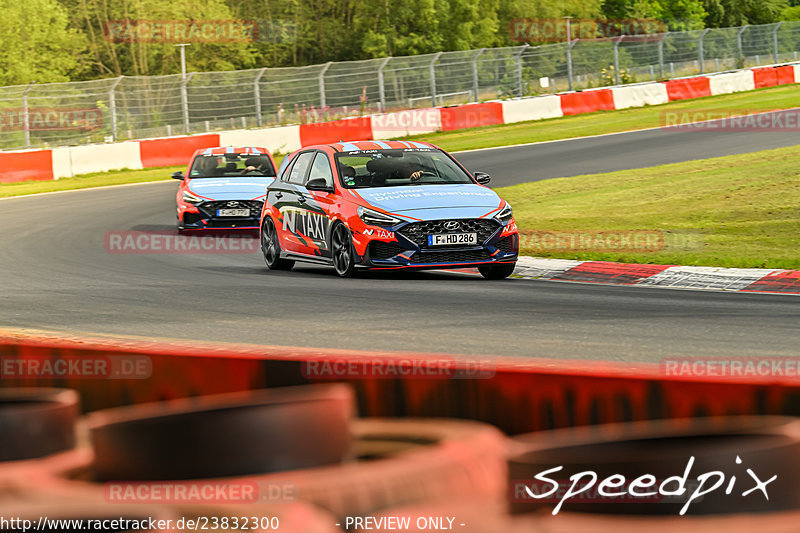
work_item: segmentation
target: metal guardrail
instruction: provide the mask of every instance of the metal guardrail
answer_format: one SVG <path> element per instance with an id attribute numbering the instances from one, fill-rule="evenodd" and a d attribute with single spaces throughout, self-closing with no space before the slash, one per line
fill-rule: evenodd
<path id="1" fill-rule="evenodd" d="M 471 50 L 294 67 L 143 77 L 123 77 L 89 81 L 0 87 L 0 150 L 92 143 L 294 123 L 305 123 L 420 106 L 450 104 L 449 98 L 472 101 L 514 97 L 673 78 L 797 60 L 800 47 L 800 22 L 664 33 L 630 39 L 613 38 L 544 45 Z"/>

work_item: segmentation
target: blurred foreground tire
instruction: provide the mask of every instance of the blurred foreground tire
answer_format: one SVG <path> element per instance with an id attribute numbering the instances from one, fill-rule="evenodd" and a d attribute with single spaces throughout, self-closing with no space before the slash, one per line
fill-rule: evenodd
<path id="1" fill-rule="evenodd" d="M 10 388 L 0 390 L 0 462 L 21 460 L 40 457 L 71 448 L 75 445 L 75 424 L 79 414 L 79 397 L 76 391 L 64 389 L 36 388 Z"/>
<path id="2" fill-rule="evenodd" d="M 663 481 L 678 476 L 687 478 L 685 495 L 667 500 L 658 495 L 648 499 L 628 497 L 623 502 L 618 498 L 595 496 L 570 498 L 562 507 L 562 511 L 625 515 L 678 515 L 700 482 L 698 475 L 719 471 L 725 476 L 718 489 L 692 501 L 686 515 L 754 513 L 800 510 L 800 490 L 796 487 L 800 476 L 800 419 L 747 416 L 655 421 L 604 425 L 530 434 L 513 438 L 514 451 L 509 461 L 510 510 L 513 514 L 553 509 L 556 502 L 533 499 L 523 491 L 525 485 L 531 486 L 536 474 L 561 466 L 563 470 L 547 474 L 547 478 L 562 483 L 562 493 L 571 487 L 570 476 L 587 471 L 597 473 L 596 489 L 602 480 L 617 474 L 624 476 L 628 484 L 642 475 L 655 476 L 655 485 L 638 489 L 639 493 L 657 490 Z M 752 470 L 763 482 L 777 475 L 767 488 L 769 500 L 758 490 L 743 498 L 744 492 L 756 485 L 748 470 Z M 543 495 L 553 485 L 539 480 L 533 492 Z M 705 482 L 704 489 L 710 489 L 718 479 L 716 475 Z M 695 458 L 689 474 L 685 475 L 691 456 Z M 735 475 L 735 481 L 730 494 L 725 491 Z M 672 491 L 678 488 L 677 481 L 664 490 Z"/>
<path id="3" fill-rule="evenodd" d="M 279 388 L 252 392 L 208 396 L 98 411 L 88 416 L 91 443 L 94 450 L 93 477 L 98 480 L 179 480 L 244 475 L 315 467 L 342 462 L 351 446 L 350 424 L 355 408 L 353 392 L 349 386 L 341 384 Z"/>

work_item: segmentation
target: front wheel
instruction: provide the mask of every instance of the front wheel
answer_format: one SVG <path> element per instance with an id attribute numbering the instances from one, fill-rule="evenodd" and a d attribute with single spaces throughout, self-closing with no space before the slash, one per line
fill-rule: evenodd
<path id="1" fill-rule="evenodd" d="M 503 264 L 489 265 L 485 265 L 478 267 L 479 272 L 485 279 L 496 280 L 508 278 L 515 270 L 516 263 L 501 263 Z"/>
<path id="2" fill-rule="evenodd" d="M 340 223 L 333 230 L 331 241 L 331 248 L 333 264 L 335 270 L 338 275 L 343 278 L 352 277 L 355 271 L 355 252 L 352 240 L 352 235 L 345 225 Z"/>
<path id="3" fill-rule="evenodd" d="M 274 223 L 271 218 L 265 217 L 261 230 L 261 248 L 267 268 L 271 270 L 290 270 L 294 265 L 294 261 L 280 258 L 281 250 L 276 229 Z"/>

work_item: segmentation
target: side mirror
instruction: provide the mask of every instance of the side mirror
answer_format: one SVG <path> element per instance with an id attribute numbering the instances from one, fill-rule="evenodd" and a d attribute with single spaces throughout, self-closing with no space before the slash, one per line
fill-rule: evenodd
<path id="1" fill-rule="evenodd" d="M 334 187 L 328 184 L 324 178 L 316 178 L 308 181 L 305 186 L 307 190 L 314 191 L 320 191 L 324 192 L 333 193 L 334 191 Z"/>
<path id="2" fill-rule="evenodd" d="M 484 185 L 488 184 L 491 180 L 491 176 L 489 174 L 482 172 L 475 172 L 474 175 L 475 178 L 478 183 Z"/>
<path id="3" fill-rule="evenodd" d="M 174 179 L 183 180 L 184 178 L 184 176 L 182 172 L 181 171 L 177 171 L 170 175 Z"/>

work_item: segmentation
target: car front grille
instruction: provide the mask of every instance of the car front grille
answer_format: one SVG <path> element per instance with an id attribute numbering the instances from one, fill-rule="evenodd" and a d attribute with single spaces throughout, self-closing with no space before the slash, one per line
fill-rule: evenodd
<path id="1" fill-rule="evenodd" d="M 499 228 L 499 223 L 492 219 L 453 219 L 451 220 L 442 220 L 419 222 L 409 224 L 400 229 L 399 233 L 407 238 L 422 248 L 428 248 L 427 237 L 430 234 L 461 233 L 478 233 L 478 244 L 481 245 Z M 445 223 L 456 221 L 460 225 L 455 229 L 445 229 Z"/>
<path id="2" fill-rule="evenodd" d="M 495 245 L 498 249 L 505 253 L 517 253 L 518 251 L 517 237 L 514 235 L 512 235 L 499 240 Z"/>
<path id="3" fill-rule="evenodd" d="M 217 217 L 217 209 L 250 209 L 250 214 L 248 218 L 256 218 L 260 217 L 263 205 L 263 202 L 254 200 L 225 200 L 221 201 L 215 201 L 205 202 L 197 206 L 209 217 Z M 237 205 L 228 205 L 231 203 L 235 203 Z"/>
<path id="4" fill-rule="evenodd" d="M 403 252 L 405 250 L 395 243 L 376 241 L 372 241 L 369 246 L 369 257 L 372 259 L 389 259 Z"/>
<path id="5" fill-rule="evenodd" d="M 480 250 L 448 251 L 424 251 L 415 253 L 411 258 L 411 263 L 417 264 L 440 263 L 482 262 L 490 260 L 491 256 L 487 250 Z"/>

